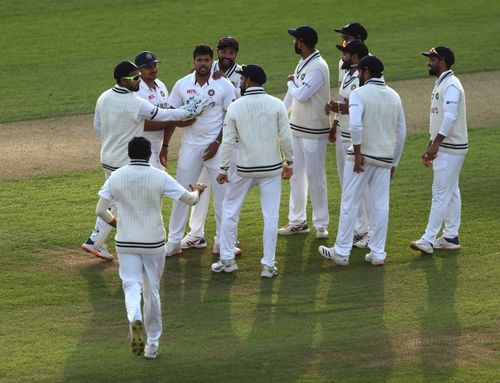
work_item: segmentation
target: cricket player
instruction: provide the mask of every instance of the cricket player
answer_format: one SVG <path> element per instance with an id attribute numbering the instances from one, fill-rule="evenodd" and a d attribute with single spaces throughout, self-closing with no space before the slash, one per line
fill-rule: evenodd
<path id="1" fill-rule="evenodd" d="M 368 49 L 364 43 L 358 40 L 352 40 L 348 42 L 344 41 L 336 47 L 342 52 L 342 68 L 347 70 L 340 85 L 339 90 L 338 100 L 332 100 L 325 106 L 325 110 L 328 114 L 332 112 L 336 113 L 335 118 L 337 122 L 332 128 L 336 135 L 336 156 L 337 168 L 340 182 L 342 187 L 343 179 L 343 173 L 347 151 L 351 144 L 351 138 L 349 130 L 349 97 L 352 91 L 359 87 L 359 81 L 357 68 L 351 66 L 357 64 L 364 56 L 368 55 Z M 368 207 L 369 195 L 368 190 L 365 191 L 360 202 L 356 224 L 354 237 L 357 239 L 353 241 L 354 247 L 366 248 L 368 243 L 369 237 Z"/>
<path id="2" fill-rule="evenodd" d="M 328 65 L 315 47 L 318 41 L 318 35 L 312 27 L 305 25 L 294 29 L 288 29 L 288 33 L 293 36 L 294 49 L 301 57 L 293 75 L 288 76 L 288 90 L 284 100 L 285 105 L 290 112 L 290 125 L 292 132 L 294 152 L 294 174 L 290 181 L 290 192 L 288 224 L 277 231 L 279 235 L 290 235 L 310 232 L 307 222 L 306 215 L 307 196 L 310 196 L 313 212 L 312 223 L 316 230 L 316 238 L 328 238 L 327 228 L 329 221 L 325 164 L 326 149 L 330 128 L 329 118 L 324 112 L 324 107 L 330 98 L 330 77 Z"/>
<path id="3" fill-rule="evenodd" d="M 135 58 L 135 64 L 140 68 L 141 74 L 141 81 L 136 95 L 148 101 L 159 108 L 165 109 L 169 108 L 168 101 L 168 92 L 167 88 L 163 82 L 157 78 L 158 66 L 159 61 L 154 53 L 149 51 L 144 51 L 137 54 Z M 144 136 L 150 140 L 152 147 L 152 154 L 150 160 L 151 165 L 162 170 L 166 170 L 164 166 L 160 161 L 160 155 L 163 145 L 165 134 L 168 138 L 165 141 L 165 147 L 168 148 L 168 143 L 176 125 L 180 127 L 190 126 L 194 120 L 190 119 L 185 121 L 180 121 L 176 123 L 171 121 L 157 122 L 147 120 L 144 122 L 145 126 Z M 160 124 L 164 124 L 165 130 L 160 130 L 148 131 L 149 128 L 154 128 Z"/>
<path id="4" fill-rule="evenodd" d="M 102 94 L 97 101 L 94 120 L 94 127 L 97 135 L 101 141 L 101 162 L 106 178 L 114 171 L 128 163 L 127 144 L 133 137 L 142 135 L 144 131 L 144 121 L 148 120 L 155 121 L 177 121 L 189 119 L 202 113 L 209 101 L 198 96 L 190 98 L 189 102 L 177 109 L 161 109 L 136 96 L 135 92 L 139 91 L 140 77 L 140 70 L 133 62 L 123 61 L 114 68 L 114 77 L 116 81 L 116 85 Z M 113 260 L 113 256 L 103 243 L 112 228 L 99 218 L 91 235 L 81 247 L 85 251 L 106 260 Z M 164 130 L 163 125 L 149 129 Z"/>
<path id="5" fill-rule="evenodd" d="M 264 70 L 259 65 L 246 65 L 240 72 L 242 97 L 229 106 L 224 123 L 224 133 L 221 151 L 220 170 L 216 180 L 222 184 L 230 182 L 224 200 L 220 233 L 221 251 L 219 260 L 210 267 L 212 271 L 218 273 L 224 272 L 231 273 L 238 269 L 234 252 L 236 233 L 240 210 L 250 189 L 255 186 L 259 187 L 261 198 L 261 207 L 264 221 L 262 266 L 261 277 L 271 278 L 278 273 L 275 263 L 275 258 L 281 190 L 281 178 L 288 179 L 292 176 L 293 148 L 286 108 L 280 100 L 266 94 L 262 86 L 267 80 Z M 228 173 L 233 147 L 238 140 L 239 146 L 238 156 L 236 160 L 236 173 L 229 178 Z M 281 159 L 281 150 L 284 154 L 286 163 Z"/>
<path id="6" fill-rule="evenodd" d="M 461 248 L 458 236 L 461 217 L 461 199 L 459 187 L 459 176 L 468 148 L 468 140 L 466 116 L 466 104 L 464 90 L 459 80 L 454 74 L 451 68 L 455 61 L 454 54 L 451 49 L 445 46 L 439 46 L 422 53 L 428 60 L 429 75 L 437 77 L 431 97 L 430 124 L 430 141 L 427 149 L 422 156 L 422 163 L 427 167 L 432 165 L 434 174 L 432 188 L 432 201 L 427 228 L 421 239 L 411 242 L 410 247 L 425 254 L 432 254 L 434 249 L 439 250 L 457 250 Z M 441 237 L 436 238 L 444 223 L 444 229 Z"/>
<path id="7" fill-rule="evenodd" d="M 370 252 L 365 257 L 365 261 L 377 266 L 384 265 L 386 257 L 385 246 L 388 222 L 390 182 L 400 158 L 406 136 L 406 126 L 403 108 L 399 95 L 381 80 L 384 68 L 383 64 L 376 56 L 366 56 L 353 66 L 359 71 L 360 87 L 351 93 L 349 101 L 350 132 L 352 144 L 348 151 L 344 169 L 344 178 L 338 230 L 335 245 L 331 248 L 321 245 L 318 250 L 323 257 L 341 266 L 348 266 L 358 208 L 363 191 L 368 188 L 371 198 L 370 228 L 373 233 L 369 243 Z"/>
<path id="8" fill-rule="evenodd" d="M 155 359 L 158 352 L 159 341 L 162 331 L 162 321 L 159 288 L 165 260 L 165 233 L 161 211 L 162 197 L 166 196 L 191 206 L 196 203 L 204 189 L 203 185 L 193 185 L 190 192 L 165 172 L 151 166 L 148 162 L 151 155 L 151 144 L 145 137 L 134 137 L 128 145 L 129 165 L 124 166 L 112 173 L 99 192 L 100 199 L 97 205 L 96 214 L 106 222 L 117 229 L 115 241 L 119 262 L 119 272 L 125 297 L 125 302 L 131 337 L 131 349 L 134 354 L 149 359 Z M 118 221 L 109 209 L 113 203 L 117 206 L 120 216 Z M 145 345 L 142 337 L 143 326 L 147 336 Z M 144 301 L 144 315 L 141 309 L 141 294 Z"/>
<path id="9" fill-rule="evenodd" d="M 196 183 L 203 169 L 208 172 L 214 191 L 214 205 L 217 233 L 220 227 L 221 209 L 226 187 L 215 182 L 218 173 L 220 154 L 218 150 L 222 139 L 222 130 L 225 113 L 230 104 L 235 98 L 234 85 L 225 78 L 213 79 L 211 70 L 213 58 L 213 49 L 207 45 L 202 44 L 195 47 L 193 53 L 194 71 L 178 81 L 174 86 L 168 100 L 169 104 L 175 108 L 185 104 L 194 95 L 201 95 L 209 99 L 209 105 L 205 113 L 196 120 L 191 126 L 184 128 L 177 166 L 176 177 L 180 184 L 186 187 L 190 184 Z M 188 208 L 185 204 L 174 202 L 170 219 L 167 248 L 167 256 L 182 253 L 181 242 L 186 224 L 188 212 Z M 216 235 L 214 247 L 219 247 L 219 240 Z"/>
<path id="10" fill-rule="evenodd" d="M 235 38 L 228 36 L 224 36 L 219 41 L 217 47 L 217 52 L 218 60 L 213 61 L 212 70 L 212 78 L 217 79 L 221 77 L 225 77 L 232 83 L 235 88 L 235 98 L 240 97 L 240 86 L 239 88 L 241 66 L 236 63 L 236 60 L 239 49 L 239 43 Z M 207 188 L 197 204 L 191 208 L 189 223 L 190 230 L 182 240 L 181 245 L 181 249 L 194 248 L 205 248 L 207 244 L 205 239 L 204 230 L 204 225 L 208 210 L 210 195 L 210 178 L 205 168 L 201 173 L 199 181 L 207 186 Z M 220 251 L 215 238 L 213 253 L 219 255 Z M 241 255 L 241 249 L 236 247 L 237 255 Z M 237 153 L 233 153 L 234 159 Z M 237 150 L 235 145 L 235 151 Z"/>

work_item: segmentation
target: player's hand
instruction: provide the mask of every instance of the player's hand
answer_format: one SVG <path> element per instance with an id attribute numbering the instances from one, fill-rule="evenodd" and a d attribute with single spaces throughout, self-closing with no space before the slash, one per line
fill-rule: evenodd
<path id="1" fill-rule="evenodd" d="M 337 113 L 339 113 L 339 105 L 337 101 L 332 100 L 330 101 L 329 102 L 330 107 L 332 111 L 332 112 Z"/>
<path id="2" fill-rule="evenodd" d="M 439 149 L 439 145 L 435 145 L 434 143 L 430 145 L 421 157 L 422 162 L 425 167 L 429 167 L 432 163 L 432 162 L 437 156 L 438 151 Z"/>
<path id="3" fill-rule="evenodd" d="M 364 167 L 363 169 L 364 163 L 364 159 L 362 155 L 360 153 L 359 155 L 355 155 L 354 168 L 354 172 L 356 173 L 360 173 L 364 171 Z"/>
<path id="4" fill-rule="evenodd" d="M 196 120 L 196 118 L 194 117 L 186 120 L 176 121 L 175 123 L 176 127 L 184 128 L 185 127 L 191 126 Z"/>
<path id="5" fill-rule="evenodd" d="M 396 172 L 396 168 L 394 165 L 392 168 L 391 166 L 390 175 L 390 176 L 391 181 L 394 177 Z"/>
<path id="6" fill-rule="evenodd" d="M 202 158 L 205 162 L 206 161 L 214 157 L 217 152 L 219 147 L 219 143 L 215 141 L 211 143 L 204 152 L 204 154 Z"/>
<path id="7" fill-rule="evenodd" d="M 190 184 L 189 186 L 192 192 L 193 191 L 198 191 L 199 195 L 201 195 L 203 193 L 207 186 L 204 184 L 202 184 L 198 183 L 194 185 Z"/>
<path id="8" fill-rule="evenodd" d="M 345 114 L 349 114 L 349 103 L 348 99 L 344 98 L 343 98 L 342 102 L 338 103 L 337 102 L 338 109 L 338 113 Z"/>
<path id="9" fill-rule="evenodd" d="M 283 168 L 282 175 L 282 179 L 283 179 L 287 180 L 291 178 L 293 174 L 293 168 L 284 166 Z"/>
<path id="10" fill-rule="evenodd" d="M 159 159 L 161 164 L 166 168 L 167 168 L 168 162 L 168 148 L 167 146 L 163 146 L 159 154 Z"/>
<path id="11" fill-rule="evenodd" d="M 338 124 L 338 120 L 334 120 L 332 124 L 331 130 L 330 131 L 329 136 L 328 138 L 330 142 L 335 143 L 336 141 L 336 136 Z"/>
<path id="12" fill-rule="evenodd" d="M 219 173 L 216 178 L 216 180 L 219 184 L 223 184 L 229 181 L 227 174 Z"/>
<path id="13" fill-rule="evenodd" d="M 222 70 L 218 70 L 214 72 L 212 76 L 214 80 L 215 79 L 216 80 L 220 78 L 225 76 L 225 74 Z"/>
<path id="14" fill-rule="evenodd" d="M 294 81 L 295 78 L 293 74 L 289 74 L 291 75 L 288 75 L 288 81 Z"/>
<path id="15" fill-rule="evenodd" d="M 328 115 L 332 112 L 332 109 L 330 105 L 330 103 L 329 101 L 326 105 L 325 103 L 324 110 L 325 114 Z"/>

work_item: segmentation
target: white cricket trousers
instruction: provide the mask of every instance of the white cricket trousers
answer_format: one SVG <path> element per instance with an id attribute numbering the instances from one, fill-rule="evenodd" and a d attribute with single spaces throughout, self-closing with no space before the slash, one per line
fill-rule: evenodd
<path id="1" fill-rule="evenodd" d="M 329 217 L 325 163 L 327 139 L 312 139 L 301 137 L 292 136 L 293 141 L 294 161 L 294 171 L 290 181 L 289 218 L 289 224 L 298 224 L 307 220 L 306 210 L 308 190 L 310 196 L 313 214 L 313 218 L 312 223 L 315 228 L 327 227 L 329 223 Z"/>
<path id="2" fill-rule="evenodd" d="M 432 203 L 427 227 L 422 238 L 433 244 L 444 223 L 443 237 L 452 238 L 458 236 L 461 219 L 461 197 L 459 187 L 459 176 L 466 155 L 456 155 L 438 152 L 437 158 L 433 162 L 433 170 L 434 174 L 432 188 Z"/>
<path id="3" fill-rule="evenodd" d="M 377 260 L 382 260 L 386 259 L 385 245 L 387 233 L 389 206 L 390 174 L 390 169 L 376 166 L 365 163 L 363 172 L 359 173 L 355 173 L 353 169 L 354 165 L 354 161 L 346 160 L 344 171 L 344 182 L 342 192 L 338 231 L 334 249 L 337 254 L 344 256 L 349 256 L 352 248 L 352 242 L 358 209 L 361 197 L 365 189 L 369 190 L 371 211 L 370 212 L 370 231 L 371 235 L 369 243 L 369 247 L 373 258 Z"/>
<path id="4" fill-rule="evenodd" d="M 159 293 L 160 282 L 163 271 L 165 260 L 165 255 L 152 255 L 124 254 L 118 253 L 119 267 L 119 275 L 122 281 L 122 286 L 124 291 L 126 311 L 129 323 L 138 320 L 143 321 L 148 344 L 158 344 L 162 331 L 162 326 L 161 305 Z M 142 315 L 141 308 L 141 293 L 144 303 L 144 310 Z"/>
<path id="5" fill-rule="evenodd" d="M 189 229 L 190 227 L 189 235 L 193 237 L 200 237 L 204 238 L 204 227 L 208 211 L 211 188 L 211 182 L 210 175 L 204 167 L 197 182 L 202 183 L 207 185 L 207 187 L 196 205 L 192 206 L 189 221 Z M 230 178 L 234 172 L 238 149 L 234 148 L 232 152 L 232 157 L 230 167 L 228 171 L 228 177 Z"/>
<path id="6" fill-rule="evenodd" d="M 275 263 L 275 258 L 277 239 L 281 190 L 281 175 L 270 177 L 260 178 L 241 177 L 235 173 L 230 179 L 224 202 L 222 214 L 222 221 L 220 233 L 220 259 L 225 260 L 234 259 L 235 243 L 240 212 L 242 206 L 245 200 L 247 194 L 253 186 L 259 187 L 261 198 L 261 209 L 264 223 L 263 236 L 263 256 L 260 264 L 272 267 Z"/>
<path id="7" fill-rule="evenodd" d="M 361 235 L 368 233 L 369 229 L 369 193 L 367 187 L 364 192 L 360 201 L 355 228 L 355 233 Z M 351 144 L 351 141 L 342 141 L 340 134 L 340 130 L 337 130 L 337 136 L 335 145 L 336 149 L 336 157 L 338 174 L 340 182 L 342 189 L 344 166 L 345 168 L 346 157 L 348 149 Z"/>
<path id="8" fill-rule="evenodd" d="M 189 190 L 189 184 L 194 184 L 198 182 L 202 169 L 206 169 L 209 176 L 213 191 L 214 199 L 214 206 L 216 225 L 216 234 L 219 231 L 222 206 L 222 202 L 224 198 L 227 185 L 221 185 L 216 182 L 216 178 L 219 172 L 220 154 L 220 149 L 214 157 L 206 161 L 202 159 L 206 146 L 200 147 L 181 146 L 177 165 L 176 180 L 183 186 Z M 180 201 L 174 201 L 170 218 L 169 225 L 168 241 L 175 245 L 180 244 L 183 237 L 189 211 L 189 206 Z"/>

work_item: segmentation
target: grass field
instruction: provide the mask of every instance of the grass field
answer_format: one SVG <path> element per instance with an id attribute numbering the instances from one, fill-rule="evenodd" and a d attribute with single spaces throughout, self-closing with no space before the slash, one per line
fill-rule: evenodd
<path id="1" fill-rule="evenodd" d="M 0 311 L 0 382 L 268 382 L 498 382 L 499 338 L 499 254 L 500 210 L 497 191 L 500 187 L 500 165 L 497 160 L 499 128 L 474 130 L 470 132 L 471 148 L 462 171 L 461 186 L 463 205 L 462 250 L 455 254 L 440 252 L 433 256 L 422 256 L 409 249 L 408 242 L 418 237 L 426 225 L 430 201 L 431 171 L 420 166 L 418 157 L 427 140 L 427 135 L 409 135 L 402 161 L 391 190 L 391 213 L 387 247 L 389 263 L 383 268 L 373 268 L 363 262 L 364 251 L 354 250 L 349 269 L 337 269 L 318 255 L 315 249 L 324 242 L 309 236 L 279 239 L 277 258 L 280 275 L 273 281 L 259 279 L 262 223 L 257 192 L 251 193 L 244 207 L 239 228 L 244 253 L 237 275 L 213 275 L 208 268 L 213 259 L 209 251 L 186 251 L 184 256 L 168 259 L 161 290 L 164 318 L 164 334 L 161 341 L 161 354 L 154 363 L 135 357 L 129 352 L 124 301 L 115 263 L 104 263 L 79 251 L 78 246 L 86 237 L 92 225 L 97 188 L 102 182 L 102 172 L 90 172 L 15 181 L 0 181 L 0 193 L 4 202 L 0 207 L 0 251 L 2 255 Z M 339 203 L 339 189 L 334 164 L 333 147 L 329 147 L 328 166 L 331 233 L 335 235 Z M 286 223 L 288 187 L 284 188 L 280 223 Z M 164 215 L 168 219 L 171 203 L 166 201 Z M 207 238 L 213 236 L 213 226 L 209 224 Z"/>
<path id="2" fill-rule="evenodd" d="M 341 37 L 332 30 L 354 19 L 363 22 L 369 30 L 368 45 L 371 51 L 380 56 L 386 65 L 386 77 L 389 81 L 427 76 L 420 52 L 438 44 L 447 44 L 455 50 L 457 58 L 456 73 L 494 70 L 500 68 L 500 53 L 496 48 L 500 43 L 500 8 L 496 0 L 481 0 L 458 2 L 450 0 L 435 1 L 397 0 L 378 1 L 368 0 L 358 4 L 322 0 L 254 1 L 250 4 L 227 0 L 209 1 L 145 1 L 125 2 L 117 0 L 58 1 L 54 0 L 40 1 L 30 0 L 4 1 L 0 18 L 2 28 L 0 72 L 8 75 L 3 84 L 0 122 L 43 118 L 61 115 L 74 115 L 92 112 L 98 95 L 113 84 L 112 71 L 117 62 L 134 57 L 137 52 L 145 49 L 154 50 L 163 61 L 159 74 L 170 89 L 175 81 L 184 75 L 192 63 L 191 53 L 195 43 L 206 42 L 214 46 L 221 35 L 230 34 L 240 39 L 241 49 L 238 61 L 244 63 L 259 63 L 266 69 L 269 81 L 267 86 L 269 93 L 283 93 L 286 89 L 286 76 L 293 70 L 298 58 L 293 51 L 287 28 L 309 23 L 318 30 L 320 38 L 318 47 L 334 70 L 340 54 L 335 47 Z M 332 74 L 332 85 L 337 82 Z"/>

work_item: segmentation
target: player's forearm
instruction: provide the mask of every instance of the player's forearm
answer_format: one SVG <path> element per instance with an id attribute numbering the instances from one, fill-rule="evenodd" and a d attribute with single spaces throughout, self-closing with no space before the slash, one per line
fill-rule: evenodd
<path id="1" fill-rule="evenodd" d="M 158 131 L 170 128 L 175 128 L 176 124 L 175 126 L 176 121 L 155 121 L 145 120 L 144 126 L 144 130 L 147 131 Z"/>

